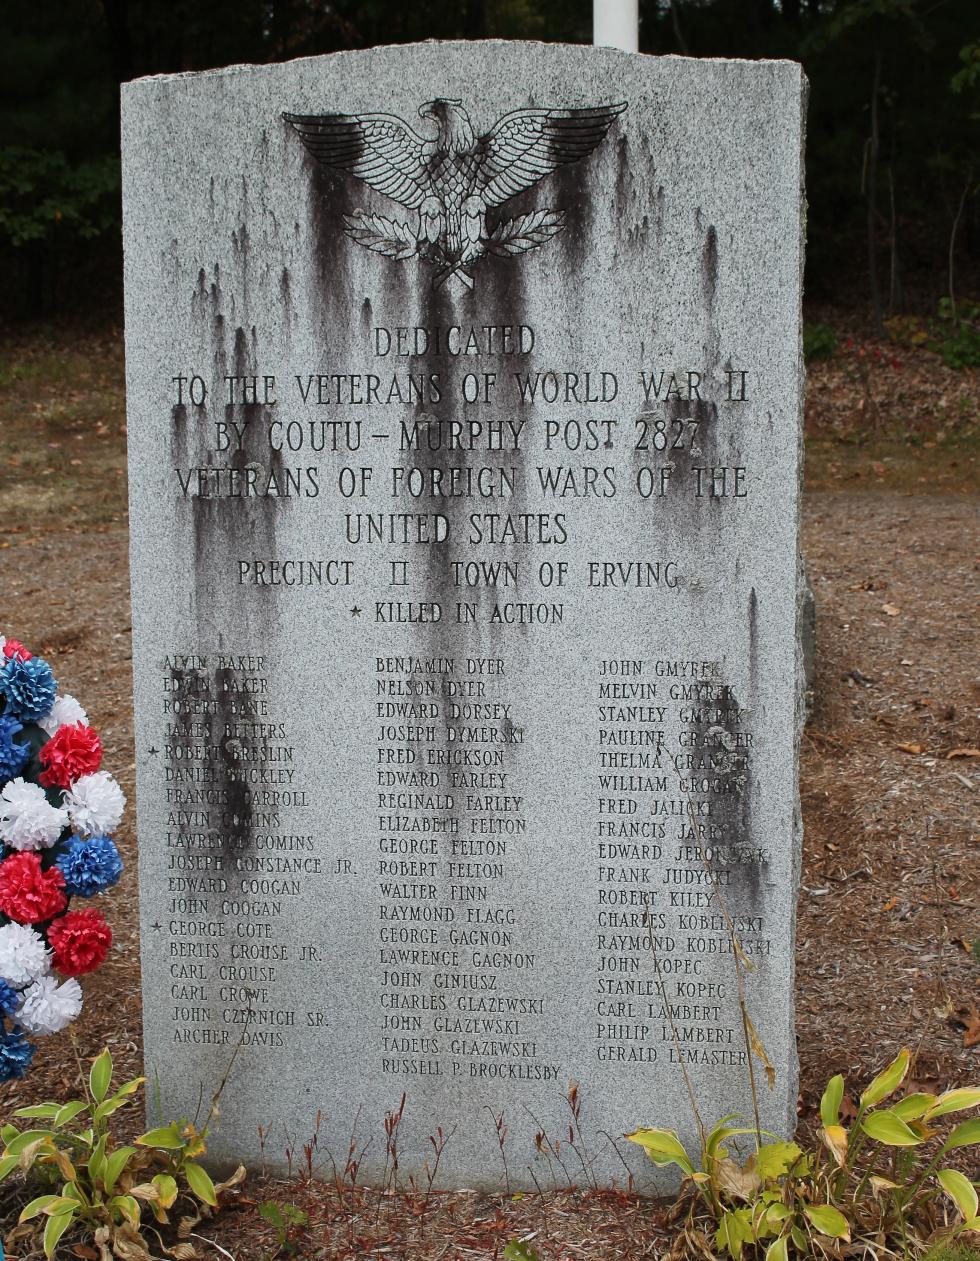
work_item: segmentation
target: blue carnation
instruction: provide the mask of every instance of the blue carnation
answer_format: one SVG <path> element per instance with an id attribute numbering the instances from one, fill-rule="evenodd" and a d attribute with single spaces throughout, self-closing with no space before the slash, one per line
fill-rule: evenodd
<path id="1" fill-rule="evenodd" d="M 21 995 L 16 990 L 11 987 L 7 981 L 0 979 L 0 1016 L 8 1017 L 13 1015 L 19 1004 Z"/>
<path id="2" fill-rule="evenodd" d="M 8 714 L 29 722 L 35 722 L 49 714 L 55 699 L 57 686 L 51 668 L 44 659 L 35 656 L 24 661 L 16 655 L 9 659 L 0 674 L 0 689 L 6 696 Z"/>
<path id="3" fill-rule="evenodd" d="M 66 891 L 70 896 L 90 897 L 117 883 L 123 868 L 123 864 L 113 840 L 106 835 L 96 835 L 89 838 L 73 835 L 60 850 L 55 863 L 64 876 Z"/>
<path id="4" fill-rule="evenodd" d="M 0 1083 L 25 1076 L 34 1054 L 35 1048 L 18 1026 L 11 1030 L 0 1033 Z"/>
<path id="5" fill-rule="evenodd" d="M 20 774 L 28 762 L 30 755 L 30 745 L 16 742 L 13 737 L 23 730 L 22 724 L 14 718 L 0 715 L 0 784 Z"/>

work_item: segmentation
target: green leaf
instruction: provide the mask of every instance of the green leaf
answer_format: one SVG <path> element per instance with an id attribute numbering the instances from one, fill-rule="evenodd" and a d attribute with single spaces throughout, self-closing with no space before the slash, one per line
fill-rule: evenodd
<path id="1" fill-rule="evenodd" d="M 74 1120 L 79 1114 L 86 1110 L 88 1105 L 84 1101 L 78 1100 L 68 1102 L 58 1109 L 52 1121 L 53 1128 L 58 1129 Z"/>
<path id="2" fill-rule="evenodd" d="M 262 1203 L 259 1208 L 259 1216 L 277 1228 L 283 1228 L 286 1224 L 278 1201 L 271 1200 Z"/>
<path id="3" fill-rule="evenodd" d="M 175 1179 L 169 1174 L 158 1174 L 153 1177 L 152 1184 L 157 1190 L 159 1194 L 159 1204 L 164 1209 L 171 1207 L 177 1198 L 178 1192 L 178 1185 Z M 212 1203 L 216 1204 L 216 1199 Z"/>
<path id="4" fill-rule="evenodd" d="M 217 1198 L 213 1182 L 203 1167 L 191 1161 L 186 1161 L 183 1166 L 183 1172 L 190 1188 L 198 1198 L 213 1207 L 217 1207 Z"/>
<path id="5" fill-rule="evenodd" d="M 651 1128 L 641 1128 L 626 1136 L 627 1139 L 642 1147 L 651 1160 L 658 1166 L 675 1164 L 688 1174 L 693 1174 L 694 1169 L 681 1142 L 675 1132 Z"/>
<path id="6" fill-rule="evenodd" d="M 13 1116 L 21 1118 L 41 1118 L 50 1119 L 56 1116 L 60 1109 L 61 1105 L 54 1103 L 43 1103 L 39 1104 L 20 1108 L 14 1111 Z"/>
<path id="7" fill-rule="evenodd" d="M 51 1216 L 60 1214 L 70 1210 L 73 1212 L 77 1211 L 79 1203 L 75 1198 L 68 1196 L 56 1195 L 51 1203 L 47 1205 L 43 1211 L 46 1215 Z"/>
<path id="8" fill-rule="evenodd" d="M 738 1114 L 729 1114 L 722 1118 L 710 1133 L 705 1141 L 705 1155 L 713 1160 L 718 1154 L 719 1149 L 724 1140 L 739 1131 L 731 1127 L 730 1123 L 735 1120 L 740 1119 Z"/>
<path id="9" fill-rule="evenodd" d="M 763 1181 L 773 1181 L 786 1173 L 803 1153 L 801 1148 L 794 1142 L 778 1142 L 762 1145 L 754 1157 L 754 1170 Z"/>
<path id="10" fill-rule="evenodd" d="M 765 1261 L 788 1261 L 788 1248 L 786 1236 L 781 1236 L 768 1246 L 765 1256 Z"/>
<path id="11" fill-rule="evenodd" d="M 178 1125 L 174 1122 L 167 1126 L 152 1129 L 136 1139 L 136 1143 L 141 1146 L 160 1148 L 166 1150 L 181 1150 L 186 1144 L 180 1132 Z"/>
<path id="12" fill-rule="evenodd" d="M 917 1120 L 923 1116 L 935 1102 L 937 1096 L 926 1093 L 913 1093 L 900 1100 L 890 1108 L 891 1113 L 905 1121 Z"/>
<path id="13" fill-rule="evenodd" d="M 929 1110 L 926 1119 L 931 1120 L 953 1112 L 980 1106 L 980 1088 L 961 1088 L 948 1091 L 939 1097 L 934 1107 Z"/>
<path id="14" fill-rule="evenodd" d="M 827 1205 L 804 1205 L 804 1212 L 817 1231 L 824 1235 L 849 1241 L 851 1236 L 849 1224 L 843 1214 L 831 1206 Z"/>
<path id="15" fill-rule="evenodd" d="M 49 1139 L 53 1137 L 51 1130 L 27 1130 L 20 1133 L 7 1144 L 5 1155 L 19 1155 L 24 1149 L 39 1139 Z"/>
<path id="16" fill-rule="evenodd" d="M 730 1137 L 738 1135 L 751 1135 L 764 1134 L 768 1137 L 768 1131 L 757 1131 L 754 1126 L 744 1127 L 736 1127 L 720 1124 L 710 1134 L 705 1144 L 706 1166 L 710 1167 L 711 1163 L 727 1156 L 727 1150 L 723 1145 Z"/>
<path id="17" fill-rule="evenodd" d="M 92 1182 L 103 1179 L 105 1167 L 105 1152 L 109 1136 L 103 1135 L 90 1154 L 87 1164 L 89 1174 Z"/>
<path id="18" fill-rule="evenodd" d="M 84 1206 L 88 1206 L 88 1201 L 84 1193 L 76 1182 L 70 1182 L 63 1187 L 63 1193 L 66 1198 L 70 1198 Z"/>
<path id="19" fill-rule="evenodd" d="M 0 1181 L 2 1181 L 19 1165 L 19 1160 L 17 1156 L 5 1156 L 0 1161 Z"/>
<path id="20" fill-rule="evenodd" d="M 790 1236 L 797 1249 L 802 1255 L 807 1256 L 811 1251 L 807 1237 L 805 1233 L 799 1226 L 793 1225 L 790 1230 Z"/>
<path id="21" fill-rule="evenodd" d="M 754 1236 L 751 1221 L 751 1210 L 746 1208 L 725 1211 L 722 1216 L 716 1236 L 716 1243 L 725 1248 L 734 1261 L 739 1261 L 743 1247 L 754 1242 Z"/>
<path id="22" fill-rule="evenodd" d="M 106 1193 L 111 1194 L 119 1177 L 131 1156 L 136 1153 L 136 1148 L 131 1146 L 125 1146 L 115 1150 L 106 1158 L 102 1176 Z"/>
<path id="23" fill-rule="evenodd" d="M 129 1101 L 145 1080 L 141 1077 L 127 1083 L 122 1087 L 115 1094 L 98 1105 L 93 1114 L 94 1120 L 97 1122 L 112 1114 Z"/>
<path id="24" fill-rule="evenodd" d="M 94 1061 L 90 1072 L 89 1085 L 92 1096 L 97 1103 L 101 1103 L 105 1098 L 111 1082 L 113 1068 L 112 1057 L 107 1047 Z"/>
<path id="25" fill-rule="evenodd" d="M 943 1150 L 950 1150 L 974 1144 L 980 1143 L 980 1118 L 961 1123 L 953 1129 L 943 1145 Z"/>
<path id="26" fill-rule="evenodd" d="M 45 1228 L 43 1239 L 45 1256 L 50 1260 L 53 1256 L 59 1241 L 72 1222 L 75 1210 L 73 1208 L 50 1217 Z"/>
<path id="27" fill-rule="evenodd" d="M 19 1132 L 16 1126 L 9 1123 L 0 1126 L 0 1138 L 5 1145 L 10 1142 Z"/>
<path id="28" fill-rule="evenodd" d="M 860 1097 L 860 1105 L 862 1109 L 874 1106 L 891 1094 L 899 1087 L 907 1074 L 912 1059 L 908 1049 L 902 1049 L 895 1060 L 876 1077 L 872 1081 Z"/>
<path id="29" fill-rule="evenodd" d="M 820 1105 L 820 1114 L 824 1126 L 830 1126 L 839 1124 L 839 1114 L 844 1092 L 845 1083 L 842 1075 L 838 1074 L 831 1078 L 821 1098 Z"/>
<path id="30" fill-rule="evenodd" d="M 49 1205 L 62 1198 L 58 1195 L 49 1193 L 38 1197 L 28 1203 L 22 1211 L 18 1219 L 18 1225 L 26 1222 L 42 1214 Z"/>
<path id="31" fill-rule="evenodd" d="M 978 1196 L 976 1187 L 962 1172 L 952 1169 L 945 1169 L 937 1172 L 937 1179 L 944 1190 L 954 1201 L 966 1221 L 976 1216 L 978 1212 Z"/>
<path id="32" fill-rule="evenodd" d="M 141 1218 L 141 1211 L 139 1203 L 132 1195 L 120 1195 L 112 1198 L 109 1202 L 110 1209 L 117 1211 L 135 1227 L 139 1229 Z"/>
<path id="33" fill-rule="evenodd" d="M 871 1113 L 862 1118 L 861 1126 L 870 1137 L 885 1145 L 901 1147 L 910 1147 L 919 1145 L 924 1141 L 913 1132 L 907 1123 L 887 1109 Z"/>
<path id="34" fill-rule="evenodd" d="M 531 1245 L 523 1242 L 511 1241 L 505 1246 L 503 1254 L 504 1261 L 540 1261 L 539 1255 Z"/>

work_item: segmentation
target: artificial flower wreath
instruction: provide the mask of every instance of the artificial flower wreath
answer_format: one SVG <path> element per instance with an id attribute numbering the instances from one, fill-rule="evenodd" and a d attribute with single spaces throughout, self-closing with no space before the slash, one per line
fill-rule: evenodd
<path id="1" fill-rule="evenodd" d="M 113 778 L 100 768 L 103 747 L 80 704 L 71 695 L 59 695 L 51 667 L 17 641 L 0 637 L 0 968 L 0 1082 L 25 1076 L 35 1050 L 31 1037 L 59 1032 L 80 1014 L 83 993 L 76 978 L 102 965 L 112 944 L 112 933 L 101 912 L 94 909 L 68 910 L 72 897 L 93 898 L 117 882 L 123 865 L 111 835 L 121 821 L 126 798 Z"/>

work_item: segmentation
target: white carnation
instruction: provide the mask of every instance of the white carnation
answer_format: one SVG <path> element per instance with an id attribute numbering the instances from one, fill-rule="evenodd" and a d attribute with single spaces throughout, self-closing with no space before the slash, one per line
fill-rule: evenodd
<path id="1" fill-rule="evenodd" d="M 68 824 L 68 813 L 65 809 L 51 806 L 40 786 L 25 781 L 21 776 L 8 782 L 0 792 L 0 838 L 12 848 L 22 851 L 49 847 L 57 841 L 62 831 Z"/>
<path id="2" fill-rule="evenodd" d="M 0 977 L 14 988 L 19 988 L 48 973 L 51 953 L 40 934 L 29 926 L 11 923 L 0 927 Z"/>
<path id="3" fill-rule="evenodd" d="M 0 634 L 0 654 L 1 656 L 6 643 L 6 637 Z"/>
<path id="4" fill-rule="evenodd" d="M 49 975 L 38 978 L 24 991 L 15 1019 L 26 1031 L 39 1035 L 58 1033 L 79 1015 L 82 1007 L 82 992 L 79 984 L 73 977 L 59 985 L 57 977 Z"/>
<path id="5" fill-rule="evenodd" d="M 121 820 L 126 800 L 118 784 L 108 772 L 99 771 L 79 778 L 65 795 L 64 802 L 75 831 L 85 836 L 110 833 L 116 830 Z"/>
<path id="6" fill-rule="evenodd" d="M 88 716 L 78 701 L 69 694 L 57 696 L 49 714 L 38 721 L 38 725 L 52 738 L 61 726 L 79 723 L 88 726 Z"/>

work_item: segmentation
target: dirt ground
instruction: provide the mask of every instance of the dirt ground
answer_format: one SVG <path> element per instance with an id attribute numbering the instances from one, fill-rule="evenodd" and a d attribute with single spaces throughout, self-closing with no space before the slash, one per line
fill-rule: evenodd
<path id="1" fill-rule="evenodd" d="M 976 651 L 980 557 L 976 487 L 980 373 L 951 373 L 919 356 L 873 380 L 870 421 L 867 384 L 850 376 L 847 357 L 813 370 L 808 403 L 808 471 L 803 548 L 819 614 L 814 710 L 803 740 L 801 763 L 804 857 L 797 940 L 797 1029 L 801 1071 L 800 1117 L 811 1118 L 826 1078 L 838 1070 L 859 1086 L 903 1044 L 918 1050 L 915 1081 L 928 1090 L 980 1081 L 980 965 L 969 948 L 980 935 L 980 876 L 976 828 L 980 798 L 980 668 Z M 122 397 L 118 337 L 72 339 L 60 336 L 7 343 L 0 366 L 0 627 L 51 659 L 62 686 L 80 699 L 103 737 L 105 760 L 131 799 L 134 773 Z M 274 1231 L 255 1214 L 258 1202 L 271 1198 L 304 1205 L 311 1225 L 295 1235 L 301 1257 L 497 1258 L 510 1238 L 529 1238 L 544 1259 L 593 1258 L 598 1261 L 659 1255 L 666 1236 L 657 1210 L 627 1194 L 564 1193 L 525 1197 L 344 1195 L 301 1179 L 288 1184 L 252 1177 L 238 1207 L 198 1229 L 217 1246 L 200 1243 L 202 1254 L 257 1261 L 276 1254 Z M 106 908 L 116 938 L 109 962 L 86 982 L 86 1005 L 73 1036 L 43 1040 L 28 1079 L 0 1087 L 0 1116 L 38 1098 L 70 1097 L 77 1085 L 77 1065 L 108 1045 L 122 1074 L 135 1076 L 142 1066 L 133 813 L 120 836 L 128 870 Z M 12 1225 L 13 1192 L 2 1188 L 0 1229 Z"/>

